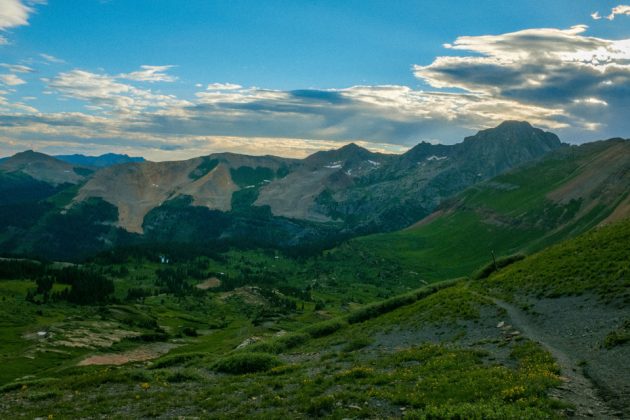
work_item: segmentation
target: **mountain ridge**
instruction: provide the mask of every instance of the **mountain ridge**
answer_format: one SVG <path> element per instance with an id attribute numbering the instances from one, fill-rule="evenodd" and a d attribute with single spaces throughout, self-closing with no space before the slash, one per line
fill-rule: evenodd
<path id="1" fill-rule="evenodd" d="M 0 162 L 0 171 L 7 173 L 22 173 L 31 177 L 34 179 L 56 185 L 67 183 L 74 184 L 78 184 L 92 172 L 89 168 L 79 165 L 74 165 L 63 161 L 52 156 L 30 150 L 26 150 L 18 153 Z"/>
<path id="2" fill-rule="evenodd" d="M 142 157 L 133 157 L 126 154 L 108 153 L 97 156 L 90 156 L 81 154 L 61 155 L 53 155 L 55 158 L 71 164 L 86 166 L 97 167 L 97 168 L 133 162 L 142 162 L 146 160 Z"/>
<path id="3" fill-rule="evenodd" d="M 181 161 L 163 162 L 131 162 L 102 168 L 77 170 L 92 171 L 73 181 L 73 188 L 45 199 L 54 208 L 27 232 L 19 231 L 40 248 L 52 230 L 58 232 L 56 242 L 67 243 L 62 232 L 52 225 L 73 225 L 72 231 L 101 232 L 92 240 L 97 248 L 138 241 L 196 241 L 208 242 L 223 240 L 285 248 L 307 246 L 325 247 L 343 239 L 371 233 L 393 231 L 406 227 L 429 215 L 445 200 L 468 187 L 515 167 L 539 159 L 551 151 L 565 147 L 556 136 L 523 122 L 507 122 L 493 129 L 484 130 L 454 145 L 431 145 L 423 142 L 400 156 L 372 152 L 352 143 L 337 149 L 317 152 L 302 160 L 272 156 L 250 156 L 231 153 L 217 153 Z M 81 240 L 92 238 L 95 233 L 86 233 Z M 18 233 L 9 230 L 9 237 L 17 238 Z M 61 165 L 70 165 L 55 159 Z"/>

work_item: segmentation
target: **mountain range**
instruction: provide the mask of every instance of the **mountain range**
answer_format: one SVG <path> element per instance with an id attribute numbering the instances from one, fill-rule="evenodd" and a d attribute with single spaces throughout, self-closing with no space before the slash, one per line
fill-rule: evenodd
<path id="1" fill-rule="evenodd" d="M 54 155 L 55 158 L 74 165 L 97 167 L 100 168 L 124 163 L 137 162 L 142 162 L 146 160 L 142 157 L 131 157 L 125 154 L 108 153 L 98 156 L 88 156 L 80 154 L 64 155 Z"/>
<path id="2" fill-rule="evenodd" d="M 507 121 L 494 128 L 481 131 L 454 145 L 436 145 L 424 142 L 399 155 L 375 153 L 351 143 L 338 149 L 318 152 L 304 159 L 219 153 L 182 161 L 152 162 L 121 156 L 104 155 L 98 158 L 58 158 L 30 151 L 19 153 L 0 162 L 0 250 L 59 258 L 77 258 L 115 246 L 151 242 L 211 243 L 218 240 L 240 245 L 319 249 L 353 236 L 398 230 L 412 225 L 438 210 L 449 213 L 443 206 L 455 195 L 474 185 L 495 185 L 498 190 L 513 188 L 507 183 L 482 184 L 494 177 L 549 156 L 555 156 L 552 161 L 572 162 L 581 149 L 590 158 L 589 149 L 564 145 L 555 134 L 533 127 L 527 122 Z M 577 199 L 590 191 L 591 195 L 615 179 L 599 174 L 591 179 L 587 173 L 564 193 L 549 193 L 560 203 Z M 628 141 L 617 140 L 617 150 L 603 155 L 596 164 L 610 168 L 628 166 Z"/>
<path id="3" fill-rule="evenodd" d="M 400 156 L 374 153 L 353 144 L 300 159 L 220 153 L 177 162 L 127 162 L 103 167 L 69 162 L 28 150 L 0 162 L 0 314 L 0 358 L 5 361 L 0 377 L 0 416 L 117 416 L 139 418 L 162 416 L 277 418 L 381 418 L 630 418 L 630 369 L 622 363 L 630 354 L 629 284 L 630 196 L 630 140 L 615 138 L 570 147 L 553 135 L 521 122 L 507 122 L 450 146 L 421 143 Z"/>

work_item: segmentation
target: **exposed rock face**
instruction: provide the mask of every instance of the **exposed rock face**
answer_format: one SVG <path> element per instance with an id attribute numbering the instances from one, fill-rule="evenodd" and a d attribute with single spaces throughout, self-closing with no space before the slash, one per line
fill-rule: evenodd
<path id="1" fill-rule="evenodd" d="M 331 214 L 317 202 L 318 197 L 325 191 L 339 192 L 353 188 L 356 180 L 374 171 L 383 164 L 396 158 L 397 156 L 373 153 L 352 143 L 339 149 L 318 152 L 304 159 L 296 169 L 285 178 L 272 183 L 262 188 L 255 205 L 261 206 L 268 205 L 274 215 L 317 222 L 323 222 L 332 220 Z"/>
<path id="2" fill-rule="evenodd" d="M 265 156 L 251 156 L 223 153 L 176 162 L 130 162 L 98 168 L 76 166 L 39 153 L 23 152 L 0 162 L 0 191 L 9 191 L 18 184 L 16 177 L 42 183 L 39 204 L 66 184 L 78 184 L 80 188 L 64 190 L 63 199 L 45 204 L 38 207 L 41 214 L 52 211 L 64 217 L 55 223 L 71 224 L 78 220 L 83 229 L 99 232 L 99 240 L 110 245 L 132 233 L 154 241 L 209 241 L 226 238 L 244 238 L 253 243 L 293 246 L 297 244 L 326 242 L 331 236 L 340 237 L 398 229 L 411 225 L 432 212 L 447 198 L 474 184 L 517 166 L 534 160 L 562 146 L 557 136 L 533 127 L 525 122 L 506 122 L 495 128 L 482 131 L 455 145 L 435 145 L 423 142 L 401 155 L 390 155 L 371 152 L 352 143 L 338 149 L 318 152 L 302 160 Z M 11 237 L 18 237 L 41 216 L 34 214 L 28 217 L 15 207 L 7 210 L 22 230 L 13 232 Z M 42 225 L 31 242 L 55 229 Z M 28 203 L 15 199 L 16 205 L 28 207 Z M 123 232 L 111 233 L 112 225 Z"/>
<path id="3" fill-rule="evenodd" d="M 418 220 L 432 212 L 442 200 L 477 182 L 483 181 L 509 169 L 538 158 L 551 151 L 560 148 L 562 144 L 556 135 L 532 127 L 529 123 L 508 121 L 495 128 L 481 131 L 474 136 L 468 137 L 461 143 L 453 145 L 435 145 L 424 142 L 419 144 L 401 156 L 390 160 L 377 169 L 357 180 L 353 188 L 334 192 L 320 211 L 336 213 L 342 217 L 354 217 L 369 231 L 401 228 Z"/>
<path id="4" fill-rule="evenodd" d="M 266 167 L 275 173 L 281 166 L 290 164 L 291 160 L 272 157 L 254 157 L 229 154 L 217 154 L 210 156 L 172 162 L 146 162 L 118 165 L 105 168 L 97 172 L 80 190 L 73 203 L 78 203 L 94 197 L 101 198 L 117 207 L 119 211 L 119 226 L 130 232 L 143 233 L 142 224 L 147 213 L 167 201 L 184 196 L 193 197 L 192 205 L 203 206 L 214 210 L 227 211 L 231 209 L 232 194 L 241 188 L 232 180 L 231 170 L 243 167 Z"/>

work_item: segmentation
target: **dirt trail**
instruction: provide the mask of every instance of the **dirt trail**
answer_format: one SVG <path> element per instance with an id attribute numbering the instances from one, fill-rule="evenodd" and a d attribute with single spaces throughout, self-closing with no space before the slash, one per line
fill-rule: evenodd
<path id="1" fill-rule="evenodd" d="M 565 401 L 575 405 L 574 417 L 581 418 L 614 419 L 619 418 L 612 414 L 607 405 L 598 395 L 597 390 L 589 379 L 585 377 L 580 366 L 565 352 L 550 344 L 548 335 L 540 330 L 523 311 L 508 303 L 489 296 L 486 296 L 498 306 L 506 311 L 514 327 L 518 329 L 526 337 L 541 344 L 554 357 L 561 369 L 561 374 L 566 378 L 565 382 L 557 391 L 555 395 Z"/>

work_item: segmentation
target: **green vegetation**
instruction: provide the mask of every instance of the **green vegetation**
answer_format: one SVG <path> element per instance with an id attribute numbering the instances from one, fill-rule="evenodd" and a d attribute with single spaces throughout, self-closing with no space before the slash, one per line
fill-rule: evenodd
<path id="1" fill-rule="evenodd" d="M 230 172 L 232 179 L 239 187 L 244 188 L 253 187 L 265 183 L 265 181 L 269 182 L 275 178 L 275 174 L 273 170 L 265 167 L 258 167 L 254 168 L 245 166 L 242 166 L 235 169 L 231 169 Z"/>
<path id="2" fill-rule="evenodd" d="M 206 175 L 210 172 L 219 164 L 219 160 L 215 159 L 203 158 L 203 160 L 197 168 L 189 174 L 189 178 L 196 180 L 201 178 Z"/>
<path id="3" fill-rule="evenodd" d="M 510 349 L 506 361 L 493 360 L 487 350 L 429 343 L 401 343 L 395 348 L 388 347 L 389 338 L 378 334 L 406 324 L 399 323 L 402 317 L 424 317 L 424 311 L 433 312 L 430 323 L 438 325 L 452 322 L 440 315 L 442 299 L 429 300 L 450 291 L 449 300 L 459 297 L 454 306 L 471 296 L 464 283 L 456 282 L 455 286 L 447 288 L 356 324 L 326 322 L 311 330 L 325 333 L 294 333 L 275 339 L 284 341 L 285 347 L 272 355 L 256 345 L 214 358 L 210 346 L 203 352 L 183 352 L 163 357 L 151 365 L 151 369 L 140 369 L 131 365 L 119 367 L 69 367 L 57 371 L 56 379 L 39 382 L 17 381 L 2 389 L 12 406 L 25 414 L 84 415 L 97 412 L 114 416 L 124 411 L 135 416 L 168 415 L 177 412 L 192 416 L 212 415 L 225 418 L 239 416 L 303 418 L 317 416 L 347 417 L 352 416 L 396 416 L 402 413 L 413 418 L 460 416 L 539 418 L 553 416 L 560 404 L 547 396 L 548 390 L 560 384 L 557 365 L 539 345 L 529 341 L 504 343 Z M 108 395 L 108 398 L 91 398 L 87 395 Z M 342 344 L 342 352 L 337 352 L 335 342 Z M 467 314 L 455 315 L 455 319 L 466 319 Z"/>
<path id="4" fill-rule="evenodd" d="M 471 187 L 441 204 L 437 214 L 420 224 L 401 231 L 366 236 L 351 240 L 331 252 L 334 261 L 349 262 L 357 266 L 378 262 L 379 267 L 400 267 L 399 278 L 411 279 L 410 274 L 427 282 L 469 275 L 491 259 L 494 252 L 498 258 L 521 253 L 530 254 L 562 240 L 573 237 L 592 228 L 611 214 L 615 208 L 628 194 L 626 185 L 622 181 L 618 184 L 595 191 L 586 198 L 576 199 L 563 190 L 575 180 L 601 168 L 591 166 L 598 156 L 608 153 L 615 142 L 600 142 L 559 150 L 538 161 L 523 166 Z M 558 198 L 549 198 L 555 192 Z"/>
<path id="5" fill-rule="evenodd" d="M 425 287 L 415 291 L 388 299 L 384 301 L 378 302 L 364 306 L 364 307 L 354 311 L 348 316 L 348 322 L 352 324 L 353 323 L 362 322 L 389 312 L 402 306 L 408 305 L 429 296 L 442 289 L 450 287 L 459 280 L 441 282 L 435 285 Z"/>
<path id="6" fill-rule="evenodd" d="M 493 273 L 499 271 L 499 270 L 525 258 L 525 255 L 521 254 L 517 254 L 508 256 L 495 259 L 484 266 L 472 275 L 472 278 L 475 280 L 485 279 Z"/>
<path id="7" fill-rule="evenodd" d="M 622 244 L 630 244 L 630 219 L 618 223 L 593 230 L 573 240 L 561 243 L 522 261 L 517 262 L 489 277 L 485 282 L 486 287 L 499 288 L 510 293 L 517 292 L 549 297 L 579 295 L 590 291 L 606 301 L 615 301 L 630 305 L 630 290 L 628 286 L 630 267 L 630 249 Z"/>
<path id="8" fill-rule="evenodd" d="M 622 325 L 618 328 L 610 332 L 604 339 L 603 346 L 608 349 L 630 342 L 630 319 L 624 321 Z"/>
<path id="9" fill-rule="evenodd" d="M 442 215 L 409 230 L 354 239 L 326 252 L 293 247 L 288 251 L 258 247 L 263 241 L 291 240 L 299 222 L 271 216 L 267 207 L 249 210 L 265 180 L 283 175 L 263 168 L 232 168 L 232 177 L 242 189 L 232 197 L 233 209 L 229 214 L 192 206 L 190 196 L 170 200 L 148 214 L 144 226 L 150 245 L 126 236 L 127 246 L 113 249 L 76 264 L 0 259 L 0 375 L 0 418 L 18 412 L 27 417 L 207 417 L 310 418 L 320 416 L 339 418 L 553 418 L 563 415 L 569 404 L 551 395 L 562 395 L 561 376 L 578 372 L 556 363 L 544 340 L 530 336 L 509 309 L 534 317 L 542 298 L 583 297 L 579 304 L 619 312 L 630 303 L 629 266 L 630 220 L 591 230 L 614 207 L 607 201 L 588 203 L 583 198 L 551 201 L 548 195 L 579 175 L 584 156 L 566 151 L 468 190 L 442 207 Z M 115 220 L 115 208 L 96 199 L 69 210 L 83 216 L 72 220 L 62 213 L 47 215 L 60 226 L 39 247 L 58 245 L 63 238 L 71 244 L 63 252 L 73 253 L 85 245 L 73 236 L 96 234 L 108 241 L 118 234 L 108 224 Z M 630 325 L 624 313 L 597 337 L 593 350 L 611 355 L 626 354 Z M 218 164 L 205 159 L 190 177 L 201 177 Z M 46 201 L 67 199 L 62 193 L 40 191 Z M 591 359 L 574 365 L 590 371 L 596 367 Z M 559 243 L 588 229 L 587 234 Z M 531 330 L 545 322 L 541 315 Z M 85 256 L 96 250 L 85 246 Z"/>
<path id="10" fill-rule="evenodd" d="M 241 374 L 265 371 L 269 370 L 274 367 L 280 365 L 280 361 L 276 357 L 266 353 L 242 352 L 244 353 L 236 353 L 217 360 L 213 366 L 216 371 L 221 372 L 235 374 Z"/>

